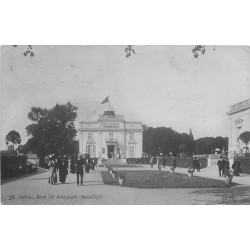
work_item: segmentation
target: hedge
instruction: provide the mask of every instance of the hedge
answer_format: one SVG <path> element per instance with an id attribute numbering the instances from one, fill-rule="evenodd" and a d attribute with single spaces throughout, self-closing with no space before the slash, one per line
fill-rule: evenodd
<path id="1" fill-rule="evenodd" d="M 126 161 L 126 163 L 131 164 L 140 164 L 138 163 L 145 164 L 150 164 L 150 159 L 148 158 L 127 158 Z M 154 159 L 155 163 L 153 164 L 156 164 L 156 159 Z"/>
<path id="2" fill-rule="evenodd" d="M 241 162 L 241 168 L 243 173 L 246 174 L 250 174 L 250 157 L 239 157 L 239 158 Z"/>
<path id="3" fill-rule="evenodd" d="M 176 158 L 176 161 L 177 167 L 183 168 L 187 168 L 192 167 L 193 159 L 192 157 L 182 157 L 180 158 Z M 126 161 L 129 164 L 140 164 L 138 163 L 145 164 L 150 164 L 150 159 L 148 158 L 127 158 Z M 201 163 L 201 168 L 203 168 L 207 167 L 207 158 L 201 157 L 199 159 Z M 173 159 L 170 157 L 166 157 L 166 165 L 168 166 L 172 166 L 173 164 Z M 160 164 L 163 165 L 163 159 L 162 156 L 159 160 Z M 155 157 L 154 156 L 153 164 L 156 164 L 157 162 L 157 158 Z"/>
<path id="4" fill-rule="evenodd" d="M 180 157 L 176 158 L 176 167 L 185 168 L 187 168 L 192 167 L 193 163 L 193 158 L 191 157 L 181 157 L 179 158 Z M 199 159 L 201 163 L 201 168 L 203 168 L 207 167 L 207 158 L 201 157 L 203 158 L 199 158 Z M 169 157 L 167 157 L 166 160 L 166 165 L 168 166 L 172 166 L 173 164 L 173 159 Z M 162 160 L 160 162 L 162 165 Z"/>

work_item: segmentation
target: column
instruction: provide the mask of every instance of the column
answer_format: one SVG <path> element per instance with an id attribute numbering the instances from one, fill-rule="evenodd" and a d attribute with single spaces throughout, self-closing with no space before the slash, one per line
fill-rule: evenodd
<path id="1" fill-rule="evenodd" d="M 79 131 L 79 153 L 82 153 L 83 155 L 83 131 Z"/>

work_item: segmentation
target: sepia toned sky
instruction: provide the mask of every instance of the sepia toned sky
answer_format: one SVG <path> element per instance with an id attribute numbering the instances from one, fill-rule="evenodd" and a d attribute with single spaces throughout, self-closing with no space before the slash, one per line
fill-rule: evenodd
<path id="1" fill-rule="evenodd" d="M 125 120 L 132 121 L 140 121 L 149 126 L 158 127 L 162 126 L 171 127 L 178 132 L 188 132 L 191 127 L 195 139 L 208 136 L 228 136 L 229 130 L 228 118 L 225 113 L 229 110 L 229 106 L 249 98 L 250 94 L 250 47 L 244 46 L 206 46 L 206 52 L 197 59 L 193 57 L 192 50 L 193 46 L 134 46 L 136 54 L 126 59 L 124 50 L 126 46 L 33 46 L 34 57 L 26 57 L 22 54 L 28 46 L 19 46 L 15 49 L 11 46 L 1 46 L 1 53 L 1 149 L 6 148 L 5 139 L 6 135 L 11 129 L 19 132 L 22 138 L 22 145 L 27 139 L 25 128 L 30 122 L 26 116 L 33 105 L 49 109 L 57 103 L 64 103 L 70 101 L 79 108 L 76 128 L 80 120 L 94 120 L 108 108 L 108 104 L 99 104 L 109 94 L 111 105 L 117 114 L 125 115 Z"/>

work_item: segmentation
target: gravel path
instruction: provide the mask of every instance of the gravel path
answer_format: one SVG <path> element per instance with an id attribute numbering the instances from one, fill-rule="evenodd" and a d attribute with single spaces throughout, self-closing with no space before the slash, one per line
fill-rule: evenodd
<path id="1" fill-rule="evenodd" d="M 85 175 L 84 186 L 76 186 L 76 176 L 73 174 L 69 174 L 65 184 L 52 185 L 48 184 L 48 175 L 47 171 L 39 172 L 38 174 L 2 183 L 1 188 L 1 198 L 2 204 L 47 204 L 56 205 L 87 204 L 95 205 L 100 204 L 104 205 L 135 204 L 139 205 L 168 204 L 174 205 L 179 204 L 250 204 L 249 186 L 238 186 L 225 189 L 178 189 L 140 189 L 124 187 L 104 185 L 101 175 L 102 168 L 98 168 L 94 171 L 90 171 L 90 173 Z M 140 169 L 148 169 L 148 166 L 145 166 Z M 183 168 L 175 171 L 184 171 Z M 201 172 L 196 174 L 201 176 Z M 164 171 L 168 170 L 167 167 Z"/>

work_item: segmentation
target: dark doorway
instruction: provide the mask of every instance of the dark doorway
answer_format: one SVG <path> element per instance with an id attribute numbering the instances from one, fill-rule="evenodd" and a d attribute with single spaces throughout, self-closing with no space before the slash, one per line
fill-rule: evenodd
<path id="1" fill-rule="evenodd" d="M 108 145 L 107 148 L 107 154 L 108 158 L 114 158 L 114 150 L 115 146 L 113 145 Z"/>

